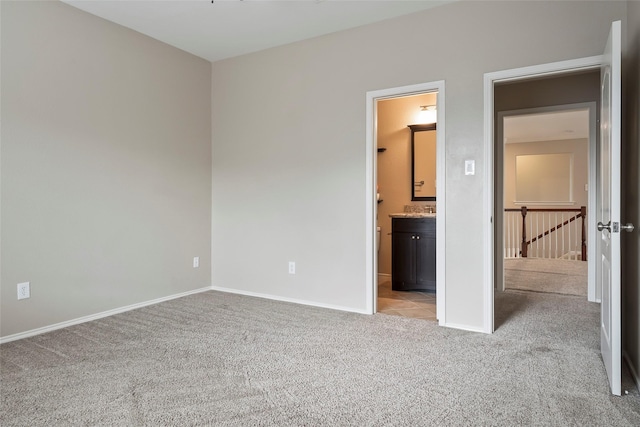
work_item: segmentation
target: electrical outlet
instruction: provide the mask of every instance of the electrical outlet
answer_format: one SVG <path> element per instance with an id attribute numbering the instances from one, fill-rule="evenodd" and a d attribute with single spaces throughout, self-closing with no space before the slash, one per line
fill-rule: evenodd
<path id="1" fill-rule="evenodd" d="M 291 261 L 289 262 L 289 266 L 288 268 L 289 274 L 295 274 L 295 262 Z"/>
<path id="2" fill-rule="evenodd" d="M 23 299 L 30 298 L 30 282 L 22 282 L 24 283 L 19 283 L 17 286 L 17 299 L 19 300 Z"/>
<path id="3" fill-rule="evenodd" d="M 199 266 L 199 257 L 194 257 L 193 260 L 193 268 L 198 268 Z"/>

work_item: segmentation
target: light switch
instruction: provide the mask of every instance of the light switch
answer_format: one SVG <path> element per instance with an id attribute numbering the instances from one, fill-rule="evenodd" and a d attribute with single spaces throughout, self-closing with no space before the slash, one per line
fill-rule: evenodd
<path id="1" fill-rule="evenodd" d="M 465 160 L 465 175 L 475 175 L 475 160 Z"/>

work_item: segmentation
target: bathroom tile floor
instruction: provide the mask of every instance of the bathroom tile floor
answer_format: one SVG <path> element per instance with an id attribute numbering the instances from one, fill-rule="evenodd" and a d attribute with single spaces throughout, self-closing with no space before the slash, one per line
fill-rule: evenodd
<path id="1" fill-rule="evenodd" d="M 435 293 L 408 291 L 393 291 L 391 285 L 391 279 L 387 276 L 379 277 L 377 308 L 378 313 L 436 321 L 436 298 Z"/>

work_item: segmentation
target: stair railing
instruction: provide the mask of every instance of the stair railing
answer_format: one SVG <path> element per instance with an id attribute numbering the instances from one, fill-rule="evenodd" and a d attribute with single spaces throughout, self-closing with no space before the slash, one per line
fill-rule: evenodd
<path id="1" fill-rule="evenodd" d="M 565 258 L 586 261 L 586 231 L 585 227 L 586 211 L 585 205 L 579 208 L 540 209 L 523 207 L 519 209 L 504 209 L 505 213 L 504 223 L 505 227 L 505 245 L 504 254 L 505 258 L 524 257 L 553 258 Z M 528 229 L 533 237 L 529 238 L 527 233 Z M 580 226 L 578 231 L 578 221 Z"/>

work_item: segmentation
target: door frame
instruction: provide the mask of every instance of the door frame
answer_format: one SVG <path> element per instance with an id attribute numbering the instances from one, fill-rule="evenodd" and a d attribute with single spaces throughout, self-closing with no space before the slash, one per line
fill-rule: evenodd
<path id="1" fill-rule="evenodd" d="M 483 323 L 483 332 L 491 334 L 494 330 L 494 278 L 495 273 L 494 264 L 495 260 L 494 217 L 495 202 L 494 187 L 495 166 L 494 161 L 494 84 L 499 83 L 529 79 L 537 77 L 545 77 L 584 70 L 599 69 L 603 61 L 602 55 L 588 57 L 537 65 L 494 72 L 484 73 L 484 161 L 485 165 L 484 172 L 485 194 L 483 210 L 483 221 L 485 225 L 483 232 L 484 249 L 483 254 L 483 307 L 484 316 Z"/>
<path id="2" fill-rule="evenodd" d="M 530 114 L 582 110 L 588 111 L 588 126 L 589 130 L 588 143 L 588 178 L 587 185 L 588 189 L 587 216 L 585 227 L 587 231 L 587 265 L 588 289 L 587 300 L 591 302 L 600 302 L 600 291 L 597 287 L 596 276 L 596 235 L 594 231 L 596 227 L 596 198 L 597 158 L 598 140 L 597 101 L 553 105 L 540 107 L 501 111 L 497 113 L 497 126 L 496 133 L 498 142 L 502 139 L 504 132 L 504 118 Z M 501 160 L 494 163 L 494 175 L 499 172 L 504 176 L 504 143 L 503 143 Z M 504 211 L 499 211 L 499 206 L 495 206 L 495 226 L 503 226 Z M 502 278 L 497 280 L 496 287 L 500 290 L 504 290 L 504 274 Z M 496 268 L 501 265 L 504 273 L 504 265 L 497 259 L 495 264 Z M 496 234 L 500 235 L 500 230 L 496 229 Z"/>
<path id="3" fill-rule="evenodd" d="M 436 130 L 436 312 L 438 321 L 441 326 L 446 324 L 445 244 L 446 240 L 445 231 L 446 214 L 445 201 L 445 180 L 446 176 L 445 165 L 446 154 L 445 149 L 446 111 L 445 103 L 445 80 L 424 83 L 366 92 L 366 183 L 365 248 L 366 258 L 365 262 L 366 274 L 366 313 L 375 314 L 377 310 L 378 271 L 376 241 L 377 198 L 376 193 L 377 167 L 377 100 L 402 97 L 431 92 L 438 92 L 437 104 L 438 116 L 438 124 Z"/>

